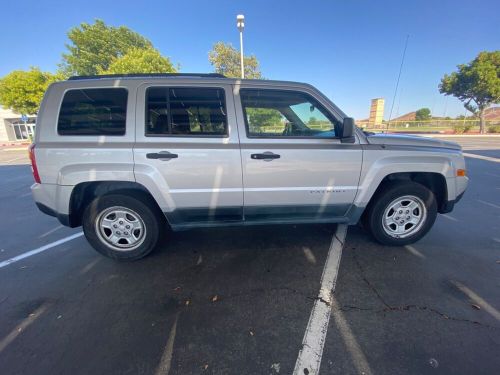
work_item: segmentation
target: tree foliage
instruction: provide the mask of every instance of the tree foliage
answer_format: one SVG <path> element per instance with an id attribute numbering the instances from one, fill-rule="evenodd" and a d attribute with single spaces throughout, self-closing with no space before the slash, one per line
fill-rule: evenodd
<path id="1" fill-rule="evenodd" d="M 96 74 L 100 71 L 106 71 L 115 60 L 125 55 L 132 49 L 149 49 L 153 48 L 152 43 L 146 38 L 124 26 L 115 27 L 106 25 L 103 21 L 97 19 L 93 24 L 83 23 L 79 26 L 73 28 L 67 33 L 71 43 L 66 44 L 67 52 L 63 54 L 63 61 L 60 66 L 63 72 L 68 75 L 92 75 Z"/>
<path id="2" fill-rule="evenodd" d="M 27 71 L 18 70 L 13 71 L 0 80 L 0 103 L 3 107 L 11 109 L 16 112 L 23 114 L 36 114 L 38 110 L 44 94 L 49 84 L 63 78 L 59 75 L 46 72 L 42 72 L 38 67 L 33 67 Z"/>
<path id="3" fill-rule="evenodd" d="M 231 44 L 222 42 L 217 42 L 209 53 L 209 61 L 214 68 L 216 73 L 222 74 L 228 77 L 237 78 L 241 78 L 240 57 L 240 52 L 234 48 Z M 253 55 L 248 56 L 244 56 L 244 68 L 245 78 L 261 79 L 262 77 L 260 70 L 258 59 Z"/>
<path id="4" fill-rule="evenodd" d="M 443 77 L 439 86 L 439 91 L 446 95 L 453 95 L 463 102 L 466 109 L 475 114 L 478 114 L 481 120 L 480 123 L 481 133 L 485 132 L 484 112 L 489 106 L 500 102 L 500 51 L 495 51 L 491 52 L 481 52 L 474 60 L 467 64 L 458 65 L 458 71 L 452 73 Z"/>
<path id="5" fill-rule="evenodd" d="M 431 119 L 431 112 L 429 108 L 422 108 L 418 110 L 417 109 L 415 119 L 418 121 L 426 121 Z"/>
<path id="6" fill-rule="evenodd" d="M 169 73 L 176 72 L 176 69 L 168 58 L 161 55 L 159 51 L 153 48 L 144 49 L 134 48 L 128 51 L 125 55 L 113 59 L 108 68 L 105 70 L 101 68 L 98 69 L 98 74 L 115 74 L 138 73 Z"/>

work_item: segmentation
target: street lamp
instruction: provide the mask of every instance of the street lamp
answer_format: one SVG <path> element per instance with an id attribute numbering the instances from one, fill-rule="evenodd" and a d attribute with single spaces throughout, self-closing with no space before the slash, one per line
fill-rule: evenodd
<path id="1" fill-rule="evenodd" d="M 240 60 L 241 74 L 241 78 L 244 79 L 244 65 L 243 44 L 243 39 L 244 19 L 244 15 L 239 14 L 241 15 L 237 15 L 237 27 L 240 33 Z"/>

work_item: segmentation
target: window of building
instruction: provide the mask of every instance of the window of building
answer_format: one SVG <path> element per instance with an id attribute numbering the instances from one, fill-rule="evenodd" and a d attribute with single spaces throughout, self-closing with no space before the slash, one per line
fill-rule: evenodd
<path id="1" fill-rule="evenodd" d="M 336 136 L 335 130 L 336 120 L 313 98 L 303 92 L 260 89 L 241 89 L 240 95 L 247 128 L 247 134 L 252 137 L 325 137 L 332 138 Z"/>
<path id="2" fill-rule="evenodd" d="M 127 98 L 128 94 L 125 88 L 96 88 L 94 89 L 76 89 L 68 91 L 64 96 L 59 115 L 58 124 L 58 133 L 61 135 L 124 135 L 126 126 Z"/>
<path id="3" fill-rule="evenodd" d="M 152 87 L 146 91 L 146 135 L 167 136 L 222 136 L 227 135 L 227 120 L 225 98 L 223 89 L 215 88 L 182 88 Z"/>

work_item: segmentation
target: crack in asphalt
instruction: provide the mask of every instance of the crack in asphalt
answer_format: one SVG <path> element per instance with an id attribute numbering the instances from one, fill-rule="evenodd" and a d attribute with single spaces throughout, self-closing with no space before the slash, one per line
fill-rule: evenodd
<path id="1" fill-rule="evenodd" d="M 379 309 L 371 308 L 367 308 L 350 305 L 344 305 L 337 309 L 339 311 L 365 311 L 378 313 L 397 312 L 403 312 L 413 310 L 424 311 L 428 311 L 438 315 L 445 319 L 454 321 L 470 323 L 476 325 L 487 328 L 496 329 L 500 329 L 500 327 L 489 325 L 478 321 L 467 319 L 461 318 L 457 318 L 444 313 L 434 308 L 428 307 L 429 306 L 410 305 L 392 306 L 388 308 Z"/>
<path id="2" fill-rule="evenodd" d="M 337 310 L 344 311 L 356 310 L 359 311 L 369 311 L 377 313 L 398 312 L 402 312 L 414 310 L 423 311 L 428 311 L 438 315 L 444 319 L 449 320 L 468 323 L 491 329 L 500 329 L 500 327 L 490 325 L 474 320 L 454 317 L 444 313 L 434 308 L 427 306 L 421 306 L 413 304 L 409 304 L 396 306 L 393 306 L 387 303 L 375 286 L 369 281 L 365 274 L 365 271 L 358 258 L 355 247 L 352 247 L 353 258 L 359 270 L 361 277 L 368 287 L 376 295 L 378 300 L 386 307 L 382 309 L 366 308 L 350 305 L 344 305 Z"/>

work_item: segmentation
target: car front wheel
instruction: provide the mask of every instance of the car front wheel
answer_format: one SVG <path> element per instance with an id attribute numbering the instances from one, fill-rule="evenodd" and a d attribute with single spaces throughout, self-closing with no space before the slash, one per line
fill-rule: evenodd
<path id="1" fill-rule="evenodd" d="M 385 245 L 400 246 L 409 244 L 417 241 L 423 237 L 430 229 L 435 221 L 437 214 L 437 204 L 433 192 L 421 184 L 410 181 L 392 183 L 384 186 L 382 191 L 375 196 L 366 213 L 365 218 L 365 224 L 367 228 L 376 240 Z"/>

